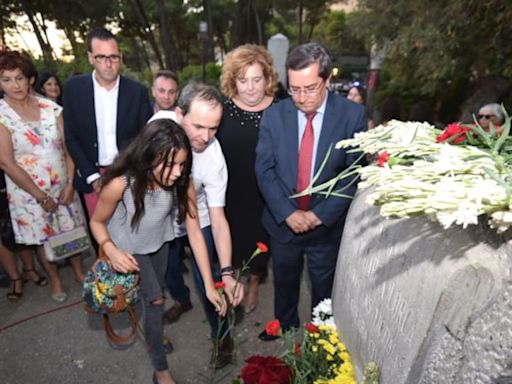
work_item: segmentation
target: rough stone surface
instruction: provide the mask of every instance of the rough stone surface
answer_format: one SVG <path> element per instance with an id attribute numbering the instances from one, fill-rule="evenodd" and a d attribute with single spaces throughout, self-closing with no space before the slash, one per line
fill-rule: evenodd
<path id="1" fill-rule="evenodd" d="M 407 219 L 387 219 L 380 217 L 378 208 L 367 205 L 364 200 L 369 192 L 359 192 L 350 208 L 340 249 L 333 293 L 333 302 L 336 324 L 352 356 L 359 378 L 367 363 L 373 360 L 380 366 L 382 384 L 512 383 L 512 233 L 498 235 L 483 223 L 463 230 L 459 227 L 444 230 L 439 224 L 422 217 Z"/>

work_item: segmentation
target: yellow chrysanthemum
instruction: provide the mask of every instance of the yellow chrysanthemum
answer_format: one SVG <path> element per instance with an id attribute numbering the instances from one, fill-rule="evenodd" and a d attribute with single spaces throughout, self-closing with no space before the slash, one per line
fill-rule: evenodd
<path id="1" fill-rule="evenodd" d="M 339 352 L 339 357 L 345 362 L 351 362 L 351 358 L 348 352 L 344 351 L 340 351 L 342 352 Z"/>
<path id="2" fill-rule="evenodd" d="M 338 336 L 332 333 L 329 336 L 329 340 L 331 344 L 335 345 L 339 343 L 339 341 Z"/>

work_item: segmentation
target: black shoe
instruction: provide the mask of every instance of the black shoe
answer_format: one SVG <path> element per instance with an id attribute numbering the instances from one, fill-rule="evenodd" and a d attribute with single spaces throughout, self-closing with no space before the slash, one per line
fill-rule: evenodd
<path id="1" fill-rule="evenodd" d="M 280 336 L 276 336 L 267 334 L 266 330 L 263 330 L 258 336 L 258 338 L 262 341 L 272 341 L 276 340 L 280 338 Z"/>

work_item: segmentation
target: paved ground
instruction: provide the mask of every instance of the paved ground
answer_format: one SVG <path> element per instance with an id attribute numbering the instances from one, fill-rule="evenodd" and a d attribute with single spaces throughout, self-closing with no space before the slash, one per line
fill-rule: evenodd
<path id="1" fill-rule="evenodd" d="M 6 288 L 0 288 L 0 384 L 29 384 L 64 383 L 69 384 L 96 383 L 107 384 L 111 383 L 140 384 L 151 382 L 152 368 L 142 343 L 138 341 L 129 349 L 120 351 L 112 349 L 106 341 L 99 315 L 85 315 L 81 301 L 81 288 L 73 279 L 70 266 L 63 266 L 60 271 L 70 297 L 62 306 L 50 300 L 50 287 L 37 287 L 30 283 L 25 284 L 24 296 L 19 303 L 14 304 L 6 301 Z M 168 357 L 170 368 L 178 383 L 230 383 L 237 375 L 244 359 L 253 354 L 281 354 L 286 347 L 283 341 L 263 343 L 256 338 L 267 321 L 273 318 L 273 298 L 272 275 L 261 287 L 259 306 L 254 312 L 246 316 L 236 328 L 238 362 L 217 372 L 214 381 L 209 381 L 208 363 L 211 349 L 208 325 L 194 289 L 192 289 L 194 308 L 182 316 L 177 323 L 165 326 L 166 335 L 172 339 L 175 349 Z M 301 319 L 306 322 L 310 303 L 309 291 L 304 281 L 302 289 Z M 193 288 L 191 273 L 185 275 L 187 283 Z M 92 263 L 92 257 L 85 259 L 86 267 Z"/>

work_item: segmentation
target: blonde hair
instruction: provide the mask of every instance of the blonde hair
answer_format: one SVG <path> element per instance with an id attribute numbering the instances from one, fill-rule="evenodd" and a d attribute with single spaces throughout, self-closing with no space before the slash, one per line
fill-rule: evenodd
<path id="1" fill-rule="evenodd" d="M 237 95 L 236 81 L 237 77 L 243 76 L 249 66 L 257 63 L 261 65 L 266 83 L 265 95 L 273 97 L 277 87 L 277 74 L 273 66 L 273 60 L 271 54 L 262 46 L 251 44 L 245 44 L 229 52 L 222 67 L 222 71 L 220 80 L 221 90 L 224 95 L 230 99 Z"/>

